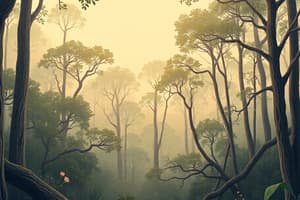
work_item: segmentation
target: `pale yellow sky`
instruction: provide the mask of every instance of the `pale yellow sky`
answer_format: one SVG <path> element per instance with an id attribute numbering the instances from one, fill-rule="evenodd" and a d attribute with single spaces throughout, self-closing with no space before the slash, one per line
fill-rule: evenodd
<path id="1" fill-rule="evenodd" d="M 115 65 L 123 67 L 127 67 L 137 72 L 146 63 L 152 60 L 157 59 L 165 60 L 169 58 L 178 51 L 175 45 L 175 29 L 174 24 L 180 14 L 189 13 L 189 10 L 196 7 L 207 7 L 209 0 L 203 0 L 191 7 L 179 3 L 179 0 L 100 0 L 96 5 L 83 12 L 87 20 L 85 27 L 80 30 L 76 30 L 71 33 L 69 38 L 79 40 L 88 45 L 100 45 L 111 50 L 114 54 L 115 60 Z M 62 42 L 58 29 L 52 29 L 47 33 L 52 40 L 53 45 L 58 45 Z M 74 0 L 66 1 L 74 4 Z"/>

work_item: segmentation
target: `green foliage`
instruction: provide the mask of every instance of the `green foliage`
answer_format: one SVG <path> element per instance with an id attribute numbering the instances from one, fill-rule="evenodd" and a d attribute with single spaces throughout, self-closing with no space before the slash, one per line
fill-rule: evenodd
<path id="1" fill-rule="evenodd" d="M 155 86 L 160 79 L 162 74 L 163 74 L 165 66 L 166 66 L 166 62 L 159 60 L 153 60 L 153 61 L 146 63 L 143 67 L 139 75 L 139 78 L 146 80 L 153 86 Z"/>
<path id="2" fill-rule="evenodd" d="M 199 49 L 199 46 L 204 43 L 208 43 L 212 44 L 216 43 L 217 37 L 222 37 L 224 38 L 234 36 L 240 31 L 238 24 L 231 20 L 224 20 L 219 17 L 216 13 L 206 10 L 198 9 L 193 9 L 189 15 L 181 15 L 178 20 L 175 24 L 177 34 L 176 37 L 176 44 L 180 47 L 182 51 L 189 51 L 195 49 Z"/>
<path id="3" fill-rule="evenodd" d="M 199 0 L 180 0 L 180 3 L 184 3 L 189 6 L 193 4 L 194 3 L 199 2 Z"/>
<path id="4" fill-rule="evenodd" d="M 249 94 L 251 94 L 253 92 L 253 88 L 251 87 L 246 87 L 244 90 L 237 94 L 237 97 L 241 97 L 239 98 L 246 97 L 247 98 Z"/>
<path id="5" fill-rule="evenodd" d="M 183 155 L 181 154 L 176 157 L 173 159 L 172 159 L 171 163 L 176 163 L 176 165 L 179 165 L 183 167 L 184 169 L 195 168 L 201 167 L 203 163 L 201 156 L 199 153 L 189 153 L 191 154 Z M 173 168 L 173 170 L 178 170 L 178 168 Z"/>
<path id="6" fill-rule="evenodd" d="M 280 189 L 285 190 L 287 190 L 295 199 L 295 196 L 291 187 L 288 183 L 281 182 L 281 183 L 274 184 L 269 186 L 265 189 L 264 198 L 264 200 L 269 200 L 274 195 L 276 191 Z"/>
<path id="7" fill-rule="evenodd" d="M 202 87 L 204 84 L 200 77 L 191 72 L 191 69 L 196 70 L 200 68 L 200 63 L 194 59 L 185 55 L 176 55 L 169 59 L 168 61 L 164 73 L 161 78 L 158 85 L 158 90 L 162 91 L 166 88 L 176 88 L 176 92 L 181 92 L 177 90 L 182 90 L 182 86 L 187 86 L 191 89 L 196 89 Z"/>
<path id="8" fill-rule="evenodd" d="M 47 135 L 47 133 L 53 136 L 54 135 L 59 134 L 57 130 L 61 120 L 60 115 L 63 112 L 70 115 L 70 120 L 73 124 L 72 127 L 78 127 L 81 129 L 87 129 L 89 125 L 89 118 L 91 117 L 92 113 L 87 102 L 80 96 L 76 99 L 68 97 L 63 99 L 60 94 L 55 92 L 50 91 L 45 93 L 41 93 L 37 87 L 35 90 L 31 89 L 28 95 L 28 117 L 29 121 L 33 124 L 36 131 L 39 134 Z"/>
<path id="9" fill-rule="evenodd" d="M 153 168 L 149 170 L 146 174 L 146 178 L 150 180 L 158 180 L 161 175 L 163 172 L 163 170 L 158 168 Z"/>
<path id="10" fill-rule="evenodd" d="M 109 50 L 104 48 L 100 46 L 88 47 L 84 46 L 81 42 L 77 41 L 70 41 L 62 45 L 55 48 L 50 48 L 40 61 L 38 65 L 40 67 L 56 69 L 62 71 L 65 69 L 67 70 L 67 74 L 75 80 L 79 82 L 85 79 L 85 78 L 94 74 L 97 72 L 99 66 L 103 64 L 109 64 L 113 63 L 113 54 Z M 66 64 L 66 66 L 62 65 Z"/>
<path id="11" fill-rule="evenodd" d="M 204 120 L 199 122 L 197 126 L 197 132 L 199 133 L 200 137 L 201 135 L 212 136 L 216 137 L 216 136 L 224 131 L 224 127 L 223 124 L 218 121 L 214 119 L 206 119 Z"/>
<path id="12" fill-rule="evenodd" d="M 223 150 L 226 145 L 226 136 L 223 134 L 225 129 L 224 128 L 223 124 L 218 121 L 214 119 L 206 119 L 204 120 L 199 122 L 196 129 L 199 136 L 199 140 L 205 145 L 208 145 L 219 153 L 222 153 Z"/>
<path id="13" fill-rule="evenodd" d="M 236 2 L 232 2 L 223 4 L 216 2 L 218 1 L 213 1 L 209 6 L 209 10 L 212 12 L 214 12 L 221 16 L 222 16 L 228 19 L 236 18 L 236 16 L 232 13 L 236 13 L 239 12 L 244 16 L 250 16 L 256 18 L 257 16 L 253 11 L 248 5 L 242 2 L 240 3 Z M 266 9 L 266 4 L 264 1 L 258 0 L 249 0 L 249 3 L 255 7 L 260 13 L 264 13 L 264 12 Z"/>
<path id="14" fill-rule="evenodd" d="M 9 68 L 3 71 L 3 90 L 8 93 L 11 93 L 14 88 L 15 78 L 15 71 L 13 69 Z"/>
<path id="15" fill-rule="evenodd" d="M 110 152 L 121 148 L 121 141 L 116 135 L 114 131 L 108 129 L 104 129 L 100 130 L 96 128 L 91 128 L 93 129 L 89 129 L 86 133 L 86 136 L 90 143 L 90 144 L 95 143 L 103 144 L 104 145 L 100 147 L 100 149 L 105 151 L 106 152 Z"/>
<path id="16" fill-rule="evenodd" d="M 40 24 L 44 24 L 46 22 L 46 18 L 48 15 L 48 11 L 44 5 L 41 10 L 35 20 Z"/>
<path id="17" fill-rule="evenodd" d="M 96 3 L 100 0 L 79 0 L 77 1 L 81 4 L 81 8 L 84 10 L 86 10 L 92 5 L 96 5 Z M 58 5 L 60 6 L 58 6 L 60 10 L 67 10 L 69 8 L 69 4 L 67 4 L 62 0 L 58 0 Z"/>
<path id="18" fill-rule="evenodd" d="M 90 5 L 96 5 L 96 2 L 100 1 L 98 0 L 77 0 L 81 3 L 82 9 L 87 10 L 88 9 Z"/>
<path id="19" fill-rule="evenodd" d="M 98 85 L 98 89 L 103 93 L 103 91 L 117 92 L 118 91 L 120 96 L 119 97 L 123 96 L 124 94 L 129 92 L 129 93 L 138 86 L 136 81 L 135 74 L 127 68 L 115 67 L 111 67 L 104 71 L 101 71 L 98 75 L 95 85 Z"/>
<path id="20" fill-rule="evenodd" d="M 82 16 L 82 14 L 81 10 L 76 7 L 76 6 L 72 4 L 68 4 L 68 5 L 61 1 L 61 4 L 59 5 L 61 9 L 59 9 L 56 7 L 52 8 L 50 11 L 48 18 L 48 22 L 53 23 L 59 26 L 63 29 L 60 31 L 64 31 L 66 28 L 67 30 L 66 31 L 68 31 L 74 28 L 78 28 L 82 27 L 85 23 L 86 19 Z"/>

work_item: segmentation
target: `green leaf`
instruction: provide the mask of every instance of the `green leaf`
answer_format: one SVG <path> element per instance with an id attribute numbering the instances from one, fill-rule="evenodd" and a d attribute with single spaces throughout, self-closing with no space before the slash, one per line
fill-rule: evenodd
<path id="1" fill-rule="evenodd" d="M 276 191 L 280 189 L 285 190 L 286 190 L 291 194 L 294 196 L 293 190 L 292 190 L 291 186 L 287 183 L 282 182 L 280 183 L 274 184 L 269 186 L 265 189 L 264 198 L 264 200 L 268 200 L 273 196 Z"/>

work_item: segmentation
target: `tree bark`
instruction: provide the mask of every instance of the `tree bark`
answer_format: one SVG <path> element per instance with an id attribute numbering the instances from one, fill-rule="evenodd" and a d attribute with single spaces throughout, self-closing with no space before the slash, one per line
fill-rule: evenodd
<path id="1" fill-rule="evenodd" d="M 5 23 L 5 18 L 0 18 L 0 65 L 0 200 L 4 200 L 8 199 L 7 193 L 7 189 L 5 180 L 4 165 L 4 105 L 3 86 L 3 81 L 2 83 L 3 77 L 3 34 Z"/>
<path id="2" fill-rule="evenodd" d="M 15 81 L 13 107 L 11 123 L 10 143 L 9 148 L 9 159 L 11 162 L 25 166 L 25 147 L 26 113 L 27 93 L 29 78 L 30 51 L 30 34 L 31 18 L 31 14 L 32 0 L 21 1 L 19 24 L 18 27 L 18 50 L 16 70 L 16 77 Z"/>
<path id="3" fill-rule="evenodd" d="M 121 127 L 120 110 L 120 105 L 119 98 L 120 97 L 116 96 L 116 114 L 115 112 L 116 118 L 116 132 L 119 139 L 121 139 Z M 119 180 L 122 180 L 123 178 L 123 164 L 122 151 L 123 150 L 119 149 L 117 151 L 117 160 L 118 176 Z"/>
<path id="4" fill-rule="evenodd" d="M 254 97 L 253 102 L 253 132 L 252 130 L 253 134 L 253 142 L 254 150 L 256 149 L 257 133 L 257 121 L 256 123 L 257 119 L 257 97 Z M 254 62 L 253 71 L 253 92 L 255 93 L 257 92 L 256 77 L 256 62 L 255 64 Z M 255 62 L 255 60 L 253 61 Z"/>
<path id="5" fill-rule="evenodd" d="M 5 166 L 4 161 L 5 163 L 4 150 L 5 150 L 4 145 L 4 104 L 3 85 L 3 41 L 5 22 L 13 8 L 15 4 L 15 0 L 10 0 L 6 1 L 1 1 L 0 4 L 0 200 L 6 200 L 8 199 L 8 195 L 6 182 L 5 177 Z M 5 50 L 6 52 L 7 50 L 7 46 Z M 6 63 L 5 65 L 4 67 L 6 67 Z M 6 60 L 5 56 L 4 57 Z"/>
<path id="6" fill-rule="evenodd" d="M 4 65 L 3 69 L 6 70 L 7 68 L 7 62 L 8 46 L 8 40 L 9 34 L 8 36 L 9 28 L 9 24 L 10 23 L 6 22 L 5 29 L 5 37 L 4 46 L 4 50 L 3 65 Z M 4 31 L 2 30 L 1 30 L 2 32 Z"/>
<path id="7" fill-rule="evenodd" d="M 124 140 L 124 180 L 127 181 L 128 177 L 127 178 L 128 174 L 128 170 L 127 155 L 127 150 L 128 146 L 127 148 L 128 142 L 128 126 L 129 125 L 125 124 Z"/>
<path id="8" fill-rule="evenodd" d="M 44 200 L 67 200 L 67 198 L 38 177 L 30 170 L 18 165 L 12 163 L 6 160 L 5 164 L 5 168 L 6 178 L 9 183 L 15 186 L 25 192 L 29 195 L 34 199 L 39 200 L 37 199 Z"/>
<path id="9" fill-rule="evenodd" d="M 281 174 L 283 182 L 289 183 L 295 192 L 299 189 L 297 177 L 298 172 L 295 164 L 294 153 L 291 146 L 289 136 L 288 124 L 286 112 L 285 91 L 285 85 L 284 80 L 281 75 L 280 68 L 280 50 L 277 43 L 276 26 L 277 5 L 275 0 L 266 0 L 267 4 L 267 18 L 268 16 L 267 25 L 267 30 L 268 48 L 270 56 L 269 62 L 270 68 L 270 72 L 273 90 L 274 117 L 275 123 L 277 143 Z M 290 200 L 291 196 L 285 191 L 285 200 Z"/>
<path id="10" fill-rule="evenodd" d="M 299 88 L 299 58 L 297 58 L 291 67 L 293 68 L 290 76 L 289 83 L 289 95 L 291 123 L 290 132 L 291 130 L 291 135 L 292 147 L 294 152 L 294 156 L 296 170 L 296 174 L 292 174 L 299 182 L 300 178 L 300 134 L 299 136 L 300 130 L 300 111 Z M 290 63 L 292 63 L 297 54 L 299 50 L 299 32 L 295 32 L 290 35 L 289 39 Z M 295 0 L 288 0 L 286 1 L 288 12 L 288 21 L 290 25 L 291 25 L 297 16 L 297 6 Z M 293 187 L 294 192 L 296 195 L 300 194 L 300 185 L 295 184 Z M 296 30 L 298 27 L 298 20 L 296 20 L 294 24 L 291 28 Z"/>
<path id="11" fill-rule="evenodd" d="M 264 131 L 265 141 L 266 142 L 270 140 L 271 140 L 271 128 L 268 111 L 267 98 L 267 93 L 265 92 L 264 91 L 261 95 L 261 110 L 260 108 L 261 113 Z M 260 82 L 261 88 L 265 88 L 267 87 L 266 82 L 266 75 L 262 59 L 261 55 L 260 55 L 256 53 L 257 64 L 260 78 Z M 255 44 L 257 48 L 261 49 L 262 47 L 261 40 L 260 42 L 258 30 L 254 25 L 253 31 L 254 33 Z"/>
<path id="12" fill-rule="evenodd" d="M 245 108 L 247 104 L 244 82 L 243 62 L 243 49 L 238 43 L 238 47 L 239 65 L 238 63 L 239 69 L 239 83 L 241 95 L 242 107 Z M 255 151 L 254 146 L 252 135 L 250 128 L 248 109 L 247 107 L 243 112 L 244 129 L 245 131 L 246 139 L 248 147 L 249 157 L 250 158 L 254 155 Z"/>
<path id="13" fill-rule="evenodd" d="M 188 127 L 187 112 L 185 106 L 184 107 L 184 114 L 183 112 L 184 116 L 184 130 L 185 146 L 185 152 L 187 156 L 189 153 L 189 143 L 188 138 L 189 140 L 188 135 Z"/>
<path id="14" fill-rule="evenodd" d="M 154 155 L 153 159 L 153 165 L 154 169 L 159 169 L 159 150 L 158 128 L 157 112 L 158 100 L 158 92 L 155 88 L 154 97 L 153 114 L 153 120 L 154 136 L 153 151 Z"/>

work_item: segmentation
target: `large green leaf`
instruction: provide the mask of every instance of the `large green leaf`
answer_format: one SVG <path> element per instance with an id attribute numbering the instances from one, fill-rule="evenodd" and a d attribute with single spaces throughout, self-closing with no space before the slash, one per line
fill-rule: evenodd
<path id="1" fill-rule="evenodd" d="M 291 194 L 294 196 L 293 190 L 292 190 L 291 186 L 287 183 L 282 182 L 280 183 L 274 184 L 269 186 L 265 189 L 264 198 L 264 200 L 269 200 L 277 190 L 282 189 L 282 190 L 286 190 Z"/>

